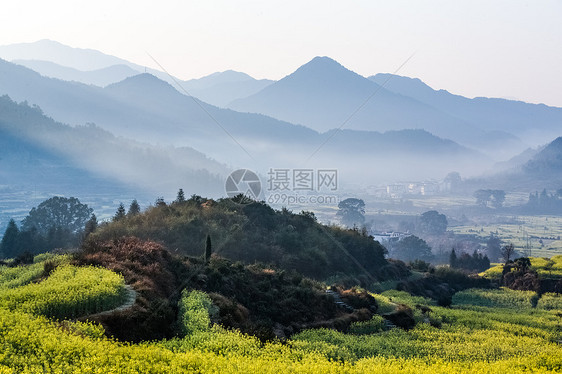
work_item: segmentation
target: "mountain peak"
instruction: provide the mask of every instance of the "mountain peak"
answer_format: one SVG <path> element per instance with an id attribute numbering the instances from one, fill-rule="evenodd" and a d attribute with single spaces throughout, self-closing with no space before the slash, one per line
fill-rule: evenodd
<path id="1" fill-rule="evenodd" d="M 178 94 L 177 90 L 171 85 L 168 83 L 149 73 L 143 73 L 129 77 L 128 77 L 121 81 L 107 86 L 106 89 L 115 93 L 124 91 L 129 92 L 150 90 L 151 92 L 160 94 L 167 93 L 171 93 Z"/>
<path id="2" fill-rule="evenodd" d="M 315 56 L 312 60 L 305 64 L 295 71 L 295 73 L 301 71 L 313 70 L 327 72 L 341 70 L 346 71 L 350 71 L 335 60 L 329 57 L 325 56 Z"/>
<path id="3" fill-rule="evenodd" d="M 292 86 L 295 85 L 299 86 L 299 90 L 337 90 L 346 90 L 357 89 L 371 91 L 373 90 L 373 83 L 356 73 L 350 70 L 331 58 L 326 56 L 317 56 L 307 63 L 298 68 L 295 72 L 287 76 L 270 87 L 288 85 Z"/>

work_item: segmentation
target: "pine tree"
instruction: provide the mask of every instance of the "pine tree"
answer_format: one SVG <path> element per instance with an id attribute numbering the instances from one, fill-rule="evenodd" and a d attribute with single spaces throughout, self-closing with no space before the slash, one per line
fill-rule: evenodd
<path id="1" fill-rule="evenodd" d="M 120 203 L 120 204 L 113 219 L 113 221 L 118 221 L 122 219 L 126 216 L 126 211 L 124 206 L 123 203 Z"/>
<path id="2" fill-rule="evenodd" d="M 0 243 L 0 251 L 5 258 L 11 258 L 17 256 L 20 248 L 20 244 L 19 240 L 20 232 L 14 220 L 12 218 L 8 224 L 7 228 L 2 239 Z"/>
<path id="3" fill-rule="evenodd" d="M 177 194 L 177 197 L 175 201 L 177 203 L 182 203 L 186 201 L 184 192 L 182 188 L 180 188 Z"/>
<path id="4" fill-rule="evenodd" d="M 212 252 L 212 247 L 210 235 L 207 235 L 206 239 L 205 258 L 206 262 L 208 263 L 210 260 Z"/>
<path id="5" fill-rule="evenodd" d="M 92 214 L 91 218 L 87 221 L 85 226 L 84 233 L 84 238 L 85 238 L 90 234 L 96 231 L 98 225 L 97 218 L 95 214 Z"/>
<path id="6" fill-rule="evenodd" d="M 454 249 L 455 248 L 453 248 L 450 254 L 449 259 L 449 264 L 451 268 L 453 268 L 457 267 L 457 258 L 456 253 Z"/>
<path id="7" fill-rule="evenodd" d="M 141 211 L 140 205 L 138 203 L 136 199 L 135 199 L 131 202 L 127 215 L 130 216 L 134 216 L 140 213 Z"/>

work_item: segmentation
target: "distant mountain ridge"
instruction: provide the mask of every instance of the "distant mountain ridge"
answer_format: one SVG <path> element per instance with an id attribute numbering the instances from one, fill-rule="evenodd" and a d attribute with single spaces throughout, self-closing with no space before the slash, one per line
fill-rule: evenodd
<path id="1" fill-rule="evenodd" d="M 45 116 L 39 107 L 31 107 L 25 103 L 17 104 L 7 96 L 0 96 L 0 133 L 7 146 L 2 149 L 0 162 L 2 171 L 9 171 L 4 180 L 7 184 L 34 183 L 44 187 L 49 184 L 62 186 L 61 175 L 72 185 L 78 183 L 77 175 L 80 181 L 87 183 L 89 179 L 106 179 L 111 181 L 111 185 L 124 187 L 141 192 L 157 193 L 172 192 L 182 185 L 194 191 L 219 193 L 222 189 L 222 177 L 228 173 L 226 167 L 206 158 L 203 154 L 192 149 L 151 146 L 122 138 L 118 138 L 94 125 L 72 127 L 55 121 Z M 41 178 L 34 177 L 42 174 Z"/>
<path id="2" fill-rule="evenodd" d="M 70 47 L 55 41 L 44 39 L 36 42 L 28 43 L 22 43 L 0 46 L 0 58 L 11 61 L 14 60 L 36 60 L 49 61 L 56 64 L 84 71 L 88 71 L 100 69 L 115 65 L 126 65 L 132 67 L 137 70 L 139 65 L 133 64 L 123 59 L 114 56 L 108 55 L 96 50 Z"/>
<path id="3" fill-rule="evenodd" d="M 452 94 L 445 90 L 435 90 L 418 79 L 389 74 L 378 74 L 368 78 L 379 85 L 386 81 L 385 88 L 393 92 L 411 97 L 451 115 L 486 129 L 491 132 L 502 133 L 509 133 L 522 138 L 530 136 L 537 137 L 539 143 L 545 142 L 559 135 L 562 118 L 562 108 L 550 107 L 543 104 L 533 104 L 517 101 L 495 98 L 489 98 L 479 97 L 471 99 L 458 95 Z"/>
<path id="4" fill-rule="evenodd" d="M 507 191 L 516 191 L 529 193 L 545 189 L 550 190 L 559 190 L 562 185 L 562 137 L 558 137 L 547 144 L 536 149 L 529 149 L 508 162 L 501 171 L 489 173 L 488 175 L 478 178 L 474 178 L 468 183 L 472 186 L 483 186 L 486 188 L 496 188 L 503 189 Z"/>
<path id="5" fill-rule="evenodd" d="M 244 73 L 229 70 L 211 74 L 205 77 L 183 81 L 164 72 L 139 65 L 117 57 L 105 54 L 96 50 L 70 47 L 57 42 L 46 39 L 31 43 L 23 43 L 4 46 L 0 46 L 0 58 L 25 66 L 47 77 L 96 85 L 102 87 L 118 82 L 128 77 L 145 72 L 156 76 L 160 79 L 168 82 L 181 92 L 187 91 L 192 95 L 211 104 L 224 107 L 233 100 L 252 95 L 273 82 L 265 79 L 257 80 Z"/>
<path id="6" fill-rule="evenodd" d="M 67 81 L 73 81 L 104 87 L 108 85 L 122 80 L 128 77 L 140 74 L 140 72 L 124 64 L 110 66 L 95 70 L 88 71 L 84 71 L 56 64 L 50 61 L 34 60 L 12 60 L 13 63 L 24 66 L 37 72 L 46 77 L 55 78 Z"/>
<path id="7" fill-rule="evenodd" d="M 348 129 L 378 131 L 398 130 L 408 128 L 424 129 L 439 136 L 457 141 L 475 139 L 484 135 L 485 131 L 462 120 L 439 111 L 429 105 L 406 96 L 394 93 L 379 85 L 347 69 L 335 61 L 327 57 L 316 57 L 289 75 L 252 96 L 232 102 L 229 107 L 236 110 L 260 113 L 283 119 L 290 122 L 303 124 L 319 131 L 325 131 L 343 126 Z"/>
<path id="8" fill-rule="evenodd" d="M 380 132 L 405 129 L 424 129 L 440 137 L 450 139 L 489 155 L 497 161 L 509 159 L 527 148 L 537 146 L 559 135 L 558 129 L 562 116 L 562 109 L 501 99 L 476 98 L 470 99 L 441 90 L 434 90 L 420 80 L 389 74 L 379 74 L 366 78 L 354 73 L 328 57 L 317 57 L 280 81 L 256 80 L 244 73 L 229 70 L 186 81 L 175 79 L 160 71 L 146 68 L 116 57 L 107 55 L 95 50 L 72 48 L 50 40 L 42 40 L 34 43 L 23 43 L 7 46 L 0 46 L 0 57 L 11 59 L 46 59 L 50 57 L 50 61 L 80 69 L 104 66 L 125 65 L 132 70 L 150 73 L 171 84 L 182 93 L 186 91 L 203 101 L 223 108 L 228 107 L 244 112 L 260 113 L 289 122 L 301 124 L 322 132 L 342 126 L 347 129 L 374 131 Z M 60 78 L 104 86 L 121 80 L 103 77 L 99 78 L 69 76 Z M 36 70 L 46 74 L 45 68 L 34 66 Z"/>
<path id="9" fill-rule="evenodd" d="M 187 80 L 182 82 L 182 87 L 192 95 L 210 104 L 225 108 L 228 104 L 234 100 L 252 95 L 258 92 L 275 81 L 265 79 L 257 80 L 247 74 L 230 70 L 214 73 L 198 79 Z"/>
<path id="10" fill-rule="evenodd" d="M 27 68 L 0 60 L 0 94 L 7 94 L 15 100 L 39 105 L 48 116 L 73 125 L 94 123 L 116 135 L 154 144 L 168 144 L 192 147 L 216 160 L 227 162 L 231 167 L 242 166 L 265 173 L 272 167 L 286 167 L 303 168 L 303 163 L 308 162 L 307 167 L 339 168 L 349 180 L 357 178 L 371 184 L 398 178 L 403 179 L 422 178 L 423 165 L 431 166 L 423 173 L 439 178 L 452 170 L 461 170 L 465 167 L 473 174 L 482 166 L 476 161 L 486 162 L 484 157 L 454 143 L 434 136 L 426 132 L 416 141 L 406 129 L 392 133 L 345 131 L 321 134 L 304 126 L 295 125 L 262 115 L 242 113 L 216 107 L 181 94 L 169 84 L 149 74 L 140 74 L 103 88 L 43 77 Z M 361 168 L 360 162 L 376 165 L 388 165 L 383 169 Z M 423 144 L 432 141 L 434 146 L 428 147 Z"/>
<path id="11" fill-rule="evenodd" d="M 558 174 L 561 180 L 562 178 L 562 137 L 558 137 L 530 159 L 523 167 L 524 171 L 530 174 L 542 174 L 547 173 Z"/>

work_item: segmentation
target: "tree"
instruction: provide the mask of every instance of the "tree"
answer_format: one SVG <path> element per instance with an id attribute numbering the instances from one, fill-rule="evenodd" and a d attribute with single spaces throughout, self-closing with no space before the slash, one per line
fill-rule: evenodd
<path id="1" fill-rule="evenodd" d="M 456 253 L 454 248 L 453 248 L 450 254 L 449 259 L 449 263 L 450 267 L 455 268 L 457 267 L 457 258 Z"/>
<path id="2" fill-rule="evenodd" d="M 95 214 L 92 214 L 91 218 L 87 221 L 85 226 L 84 233 L 84 238 L 85 238 L 90 234 L 96 231 L 98 226 L 97 218 Z"/>
<path id="3" fill-rule="evenodd" d="M 186 201 L 184 192 L 182 188 L 180 188 L 177 194 L 177 196 L 175 202 L 178 203 L 182 203 Z"/>
<path id="4" fill-rule="evenodd" d="M 360 226 L 364 224 L 365 220 L 364 213 L 365 215 L 365 202 L 361 199 L 353 198 L 349 198 L 340 202 L 338 205 L 339 210 L 336 215 L 341 217 L 341 222 L 346 226 L 350 227 L 358 225 Z"/>
<path id="5" fill-rule="evenodd" d="M 86 204 L 82 204 L 77 198 L 53 197 L 43 202 L 37 207 L 32 209 L 27 216 L 22 222 L 22 231 L 28 231 L 32 228 L 35 227 L 41 235 L 46 235 L 52 227 L 61 227 L 66 229 L 73 233 L 77 233 L 82 230 L 93 212 L 93 209 L 89 208 Z"/>
<path id="6" fill-rule="evenodd" d="M 509 243 L 502 248 L 502 255 L 506 263 L 510 261 L 511 257 L 514 255 L 515 251 L 514 245 L 511 243 Z"/>
<path id="7" fill-rule="evenodd" d="M 472 256 L 467 253 L 462 253 L 455 261 L 455 266 L 450 266 L 452 267 L 464 269 L 464 270 L 480 272 L 485 270 L 489 268 L 490 262 L 487 256 L 483 256 L 475 250 L 472 255 Z"/>
<path id="8" fill-rule="evenodd" d="M 210 235 L 207 235 L 206 239 L 205 258 L 206 262 L 208 263 L 211 257 L 212 251 L 212 247 Z"/>
<path id="9" fill-rule="evenodd" d="M 487 205 L 491 197 L 492 192 L 489 190 L 480 189 L 480 190 L 475 191 L 473 196 L 477 199 L 476 204 L 479 205 L 484 208 L 488 206 Z"/>
<path id="10" fill-rule="evenodd" d="M 124 206 L 121 202 L 113 218 L 113 221 L 117 221 L 121 220 L 126 217 L 126 211 Z"/>
<path id="11" fill-rule="evenodd" d="M 502 255 L 501 244 L 501 240 L 496 236 L 492 234 L 488 240 L 486 245 L 486 249 L 488 257 L 494 262 L 498 261 L 499 259 Z"/>
<path id="12" fill-rule="evenodd" d="M 461 185 L 462 181 L 460 174 L 457 172 L 451 172 L 445 177 L 444 182 L 448 183 L 451 191 L 456 191 L 459 187 Z"/>
<path id="13" fill-rule="evenodd" d="M 158 207 L 166 206 L 166 204 L 163 197 L 158 197 L 155 202 L 155 205 Z"/>
<path id="14" fill-rule="evenodd" d="M 398 241 L 396 244 L 393 245 L 391 256 L 392 254 L 392 257 L 406 262 L 410 261 L 419 260 L 430 261 L 433 259 L 433 255 L 431 249 L 427 243 L 422 239 L 413 235 L 412 235 Z"/>
<path id="15" fill-rule="evenodd" d="M 136 199 L 135 199 L 131 202 L 127 215 L 131 217 L 136 215 L 140 213 L 141 211 L 140 205 L 138 203 Z"/>
<path id="16" fill-rule="evenodd" d="M 26 231 L 20 230 L 19 241 L 19 253 L 30 252 L 44 252 L 50 249 L 45 247 L 45 244 L 46 241 L 42 235 L 38 231 L 36 227 L 32 227 L 31 229 Z"/>
<path id="17" fill-rule="evenodd" d="M 9 222 L 3 237 L 0 243 L 0 253 L 2 253 L 5 258 L 13 258 L 19 254 L 20 246 L 20 232 L 14 220 L 12 218 Z"/>
<path id="18" fill-rule="evenodd" d="M 441 214 L 434 210 L 428 211 L 422 214 L 420 220 L 420 231 L 432 235 L 441 235 L 445 233 L 448 225 L 447 219 L 445 215 Z"/>
<path id="19" fill-rule="evenodd" d="M 498 209 L 502 207 L 505 200 L 505 191 L 501 190 L 492 190 L 491 193 L 492 199 L 491 203 L 494 208 Z"/>

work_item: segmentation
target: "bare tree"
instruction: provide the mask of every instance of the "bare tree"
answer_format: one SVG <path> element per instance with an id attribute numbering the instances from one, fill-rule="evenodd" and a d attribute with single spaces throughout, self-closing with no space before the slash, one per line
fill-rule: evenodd
<path id="1" fill-rule="evenodd" d="M 506 263 L 509 262 L 515 251 L 514 246 L 512 243 L 509 243 L 502 248 L 502 255 Z"/>

